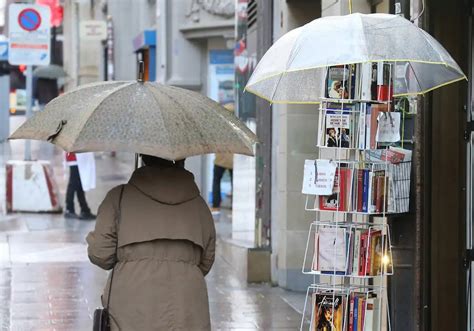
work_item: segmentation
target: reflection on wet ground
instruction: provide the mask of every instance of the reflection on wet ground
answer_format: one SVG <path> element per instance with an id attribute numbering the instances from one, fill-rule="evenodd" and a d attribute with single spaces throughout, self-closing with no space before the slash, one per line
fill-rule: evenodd
<path id="1" fill-rule="evenodd" d="M 65 220 L 62 215 L 38 214 L 21 214 L 3 215 L 1 209 L 4 192 L 0 191 L 0 330 L 28 331 L 33 330 L 92 330 L 92 315 L 95 308 L 99 306 L 100 295 L 107 273 L 88 262 L 85 241 L 85 236 L 94 226 L 94 222 L 86 222 L 75 220 Z M 218 246 L 216 262 L 211 272 L 206 278 L 208 287 L 213 330 L 298 330 L 300 321 L 300 315 L 287 302 L 301 302 L 301 294 L 295 294 L 267 284 L 249 285 L 239 278 L 232 265 L 223 259 Z M 97 154 L 98 189 L 86 194 L 93 211 L 97 210 L 98 205 L 110 188 L 127 180 L 133 168 L 132 155 L 114 158 L 107 154 Z M 53 160 L 55 177 L 58 182 L 61 195 L 64 196 L 65 182 L 61 151 L 33 143 L 34 157 Z M 13 142 L 8 145 L 0 144 L 0 169 L 4 169 L 5 161 L 9 159 L 21 159 L 23 156 L 20 142 Z M 230 217 L 221 217 L 216 223 L 218 231 L 222 236 L 229 232 Z M 0 172 L 0 187 L 4 188 L 4 173 Z"/>
<path id="2" fill-rule="evenodd" d="M 4 217 L 0 224 L 1 234 L 0 241 L 0 314 L 1 330 L 90 330 L 93 310 L 99 305 L 99 298 L 107 273 L 88 263 L 84 236 L 93 227 L 93 223 L 71 220 L 65 220 L 59 215 L 16 215 Z M 237 277 L 237 272 L 220 256 L 218 247 L 218 255 L 215 264 L 207 279 L 213 330 L 253 330 L 257 329 L 270 330 L 296 330 L 299 325 L 300 315 L 288 305 L 284 299 L 289 294 L 281 289 L 264 284 L 248 285 Z M 219 224 L 220 229 L 225 228 L 225 224 Z"/>

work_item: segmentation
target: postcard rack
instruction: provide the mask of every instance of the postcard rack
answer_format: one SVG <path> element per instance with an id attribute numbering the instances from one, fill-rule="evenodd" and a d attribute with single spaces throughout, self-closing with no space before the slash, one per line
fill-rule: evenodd
<path id="1" fill-rule="evenodd" d="M 393 275 L 392 252 L 390 230 L 387 220 L 390 215 L 408 212 L 410 191 L 411 151 L 395 146 L 404 136 L 400 131 L 401 113 L 396 111 L 391 94 L 393 87 L 392 73 L 394 68 L 392 63 L 363 64 L 339 66 L 335 73 L 343 77 L 331 77 L 331 66 L 327 75 L 327 88 L 343 85 L 339 99 L 335 91 L 327 92 L 332 98 L 321 98 L 316 143 L 318 150 L 318 160 L 305 160 L 303 192 L 306 196 L 305 211 L 316 213 L 314 220 L 310 225 L 301 273 L 313 276 L 312 284 L 308 287 L 300 330 L 363 331 L 382 331 L 391 330 L 386 283 L 389 276 Z M 375 84 L 383 93 L 372 98 Z M 363 78 L 358 72 L 372 72 Z"/>

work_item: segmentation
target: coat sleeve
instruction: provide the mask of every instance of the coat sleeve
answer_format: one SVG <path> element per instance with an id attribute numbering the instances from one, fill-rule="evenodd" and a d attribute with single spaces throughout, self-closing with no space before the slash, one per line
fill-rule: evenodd
<path id="1" fill-rule="evenodd" d="M 116 253 L 117 231 L 118 203 L 121 187 L 116 187 L 109 192 L 99 207 L 95 229 L 87 235 L 86 240 L 88 244 L 88 255 L 91 262 L 103 269 L 108 270 L 112 269 L 116 262 Z"/>
<path id="2" fill-rule="evenodd" d="M 216 233 L 213 219 L 209 209 L 207 205 L 203 201 L 203 226 L 207 235 L 207 239 L 205 242 L 205 246 L 202 253 L 200 262 L 199 267 L 202 272 L 204 276 L 208 274 L 214 262 L 215 258 Z"/>

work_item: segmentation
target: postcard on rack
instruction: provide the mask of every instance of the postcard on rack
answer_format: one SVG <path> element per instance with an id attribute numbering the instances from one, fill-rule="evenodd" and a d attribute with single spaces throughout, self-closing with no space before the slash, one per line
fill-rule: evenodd
<path id="1" fill-rule="evenodd" d="M 302 193 L 310 195 L 330 195 L 333 191 L 335 175 L 337 166 L 336 163 L 329 160 L 317 159 L 319 160 L 305 160 Z"/>

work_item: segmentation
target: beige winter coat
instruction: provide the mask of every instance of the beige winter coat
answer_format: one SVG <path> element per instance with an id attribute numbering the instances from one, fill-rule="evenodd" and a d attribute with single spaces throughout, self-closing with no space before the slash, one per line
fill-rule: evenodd
<path id="1" fill-rule="evenodd" d="M 116 187 L 109 192 L 99 208 L 95 230 L 87 235 L 88 252 L 91 262 L 106 270 L 115 268 L 109 309 L 111 314 L 112 330 L 130 331 L 135 330 L 210 330 L 209 308 L 206 284 L 204 278 L 213 264 L 215 251 L 215 232 L 214 223 L 208 207 L 200 196 L 192 174 L 183 169 L 143 167 L 134 172 L 128 184 L 124 185 L 121 207 L 121 217 L 118 234 L 118 256 L 115 255 L 119 197 L 122 186 Z M 110 276 L 103 294 L 102 301 L 105 308 L 110 280 Z"/>

